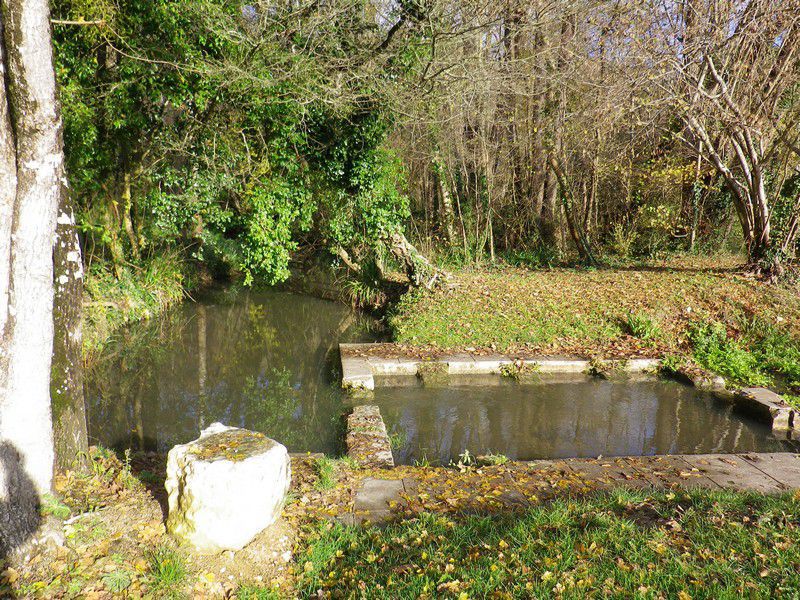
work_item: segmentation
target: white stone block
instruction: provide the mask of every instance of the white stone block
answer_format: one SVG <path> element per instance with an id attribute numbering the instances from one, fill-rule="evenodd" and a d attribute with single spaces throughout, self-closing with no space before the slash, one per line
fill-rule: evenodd
<path id="1" fill-rule="evenodd" d="M 167 521 L 167 530 L 176 537 L 188 543 L 201 553 L 215 553 L 227 550 L 240 550 L 260 532 L 273 523 L 280 514 L 290 482 L 290 460 L 286 447 L 259 433 L 215 423 L 202 431 L 198 439 L 186 444 L 176 446 L 168 453 L 166 486 L 169 497 L 169 515 Z"/>

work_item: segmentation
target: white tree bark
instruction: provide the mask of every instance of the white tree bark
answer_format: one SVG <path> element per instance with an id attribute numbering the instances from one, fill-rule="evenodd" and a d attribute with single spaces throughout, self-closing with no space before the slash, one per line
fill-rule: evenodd
<path id="1" fill-rule="evenodd" d="M 3 328 L 0 343 L 0 444 L 15 451 L 19 462 L 16 466 L 4 462 L 0 467 L 0 497 L 14 495 L 7 482 L 14 482 L 8 470 L 16 469 L 16 481 L 23 480 L 40 495 L 51 488 L 53 467 L 53 445 L 49 381 L 53 340 L 53 248 L 57 210 L 64 179 L 62 125 L 57 101 L 48 4 L 47 0 L 0 0 L 3 28 L 1 61 L 5 76 L 0 82 L 0 300 L 0 324 Z"/>

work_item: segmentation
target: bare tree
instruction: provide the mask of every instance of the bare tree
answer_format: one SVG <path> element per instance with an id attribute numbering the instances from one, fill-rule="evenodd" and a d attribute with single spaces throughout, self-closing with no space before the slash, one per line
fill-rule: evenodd
<path id="1" fill-rule="evenodd" d="M 718 2 L 694 0 L 683 4 L 660 3 L 658 30 L 663 32 L 663 58 L 656 61 L 656 66 L 667 66 L 661 97 L 674 102 L 688 130 L 685 140 L 701 160 L 709 162 L 724 180 L 731 194 L 742 229 L 751 267 L 771 275 L 781 275 L 784 260 L 793 255 L 798 232 L 797 221 L 800 210 L 800 196 L 788 199 L 788 217 L 778 228 L 774 215 L 776 206 L 787 199 L 780 197 L 784 182 L 797 173 L 800 166 L 797 142 L 800 135 L 800 103 L 796 98 L 800 77 L 800 0 L 752 0 L 744 2 Z"/>

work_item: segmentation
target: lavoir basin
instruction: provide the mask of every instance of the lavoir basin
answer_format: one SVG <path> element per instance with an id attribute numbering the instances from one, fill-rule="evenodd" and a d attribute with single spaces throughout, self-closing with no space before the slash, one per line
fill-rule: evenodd
<path id="1" fill-rule="evenodd" d="M 739 411 L 731 404 L 713 394 L 680 383 L 653 377 L 614 381 L 604 380 L 578 375 L 541 375 L 537 383 L 523 384 L 501 381 L 493 385 L 474 385 L 467 377 L 443 387 L 424 387 L 411 380 L 407 386 L 377 386 L 370 402 L 379 406 L 392 441 L 396 464 L 447 464 L 467 450 L 473 455 L 493 453 L 520 460 L 549 458 L 752 452 L 771 452 L 797 449 L 793 443 L 773 435 L 769 426 Z"/>
<path id="2" fill-rule="evenodd" d="M 411 376 L 410 385 L 379 387 L 365 399 L 346 395 L 341 387 L 339 344 L 377 341 L 384 336 L 375 320 L 341 304 L 289 292 L 224 290 L 197 302 L 184 304 L 155 319 L 118 331 L 86 373 L 86 392 L 90 441 L 120 450 L 130 448 L 167 452 L 173 445 L 194 439 L 202 428 L 215 421 L 260 431 L 284 444 L 291 452 L 324 452 L 333 456 L 344 451 L 344 416 L 357 404 L 378 404 L 391 436 L 397 464 L 447 464 L 468 449 L 471 454 L 499 453 L 514 459 L 721 452 L 758 452 L 796 449 L 772 435 L 768 426 L 737 412 L 731 405 L 695 388 L 663 380 L 604 381 L 580 375 L 541 375 L 534 384 L 520 384 L 495 376 L 492 385 L 476 385 L 480 378 L 451 378 L 446 387 L 424 386 Z"/>
<path id="3" fill-rule="evenodd" d="M 87 372 L 86 393 L 90 441 L 118 449 L 132 448 L 166 452 L 174 445 L 194 439 L 202 428 L 215 421 L 260 431 L 284 444 L 292 452 L 340 453 L 343 439 L 342 415 L 347 409 L 340 383 L 338 342 L 373 342 L 381 336 L 376 321 L 340 303 L 281 291 L 254 291 L 226 289 L 193 303 L 184 303 L 158 318 L 139 323 L 118 332 Z"/>

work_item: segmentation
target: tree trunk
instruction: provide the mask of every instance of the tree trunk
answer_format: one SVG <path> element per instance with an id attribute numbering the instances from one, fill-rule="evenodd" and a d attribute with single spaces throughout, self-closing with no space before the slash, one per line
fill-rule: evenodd
<path id="1" fill-rule="evenodd" d="M 56 240 L 54 251 L 55 294 L 53 311 L 54 333 L 54 345 L 50 384 L 52 403 L 56 466 L 60 470 L 85 467 L 88 448 L 86 413 L 83 390 L 81 309 L 83 293 L 83 271 L 80 245 L 75 223 L 73 205 L 68 193 L 64 192 L 62 196 L 62 206 L 57 219 Z"/>
<path id="2" fill-rule="evenodd" d="M 16 548 L 35 532 L 30 529 L 36 517 L 21 508 L 51 489 L 54 457 L 50 397 L 50 371 L 53 346 L 53 246 L 57 213 L 64 177 L 62 126 L 57 99 L 51 40 L 48 0 L 2 0 L 2 50 L 0 54 L 0 67 L 4 75 L 0 80 L 0 215 L 0 310 L 0 501 L 0 551 Z"/>
<path id="3" fill-rule="evenodd" d="M 395 232 L 386 237 L 385 242 L 396 258 L 402 263 L 407 276 L 412 285 L 416 286 L 423 285 L 428 288 L 432 288 L 440 281 L 449 279 L 450 275 L 429 262 L 406 238 L 402 232 Z"/>

